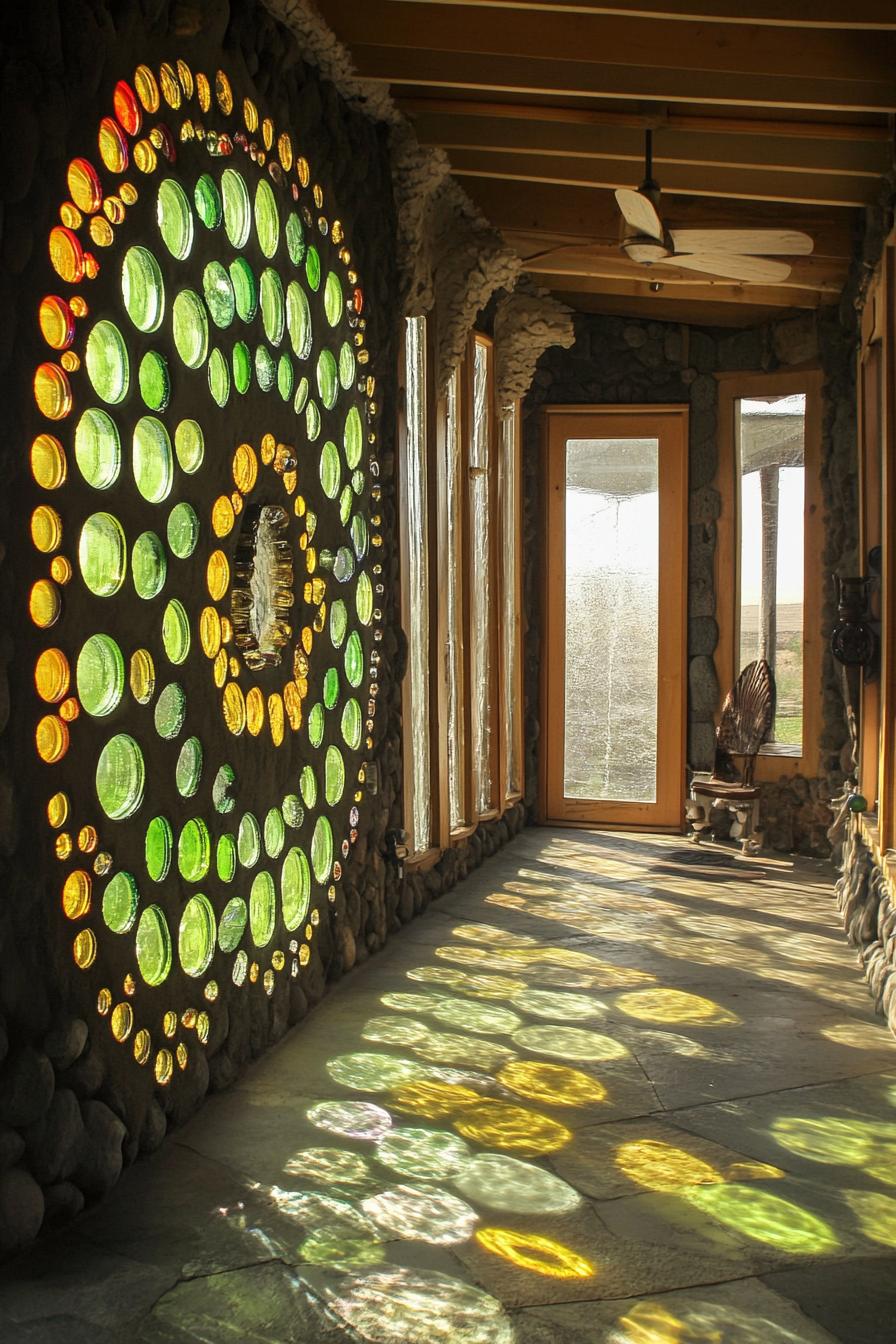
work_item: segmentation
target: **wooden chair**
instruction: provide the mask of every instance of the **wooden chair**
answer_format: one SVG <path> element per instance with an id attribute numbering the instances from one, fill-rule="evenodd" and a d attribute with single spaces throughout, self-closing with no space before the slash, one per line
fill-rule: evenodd
<path id="1" fill-rule="evenodd" d="M 715 764 L 711 774 L 694 774 L 684 809 L 692 827 L 691 839 L 697 844 L 711 824 L 710 814 L 713 807 L 728 810 L 734 817 L 730 835 L 741 842 L 742 853 L 756 853 L 761 849 L 762 837 L 758 828 L 760 791 L 754 780 L 755 759 L 774 722 L 776 693 L 774 675 L 767 661 L 758 659 L 745 667 L 725 700 L 716 736 Z M 735 763 L 735 758 L 742 762 L 740 770 Z"/>

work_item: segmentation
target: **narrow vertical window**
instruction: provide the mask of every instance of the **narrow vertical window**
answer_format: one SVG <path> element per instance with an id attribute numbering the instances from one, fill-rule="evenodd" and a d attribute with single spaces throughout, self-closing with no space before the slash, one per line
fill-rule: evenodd
<path id="1" fill-rule="evenodd" d="M 490 487 L 491 387 L 491 346 L 477 337 L 473 346 L 472 418 L 469 466 L 470 529 L 471 537 L 470 632 L 471 710 L 474 805 L 480 815 L 491 809 L 493 792 L 491 757 L 492 672 L 491 619 L 493 577 L 491 553 Z"/>
<path id="2" fill-rule="evenodd" d="M 460 396 L 461 373 L 459 368 L 452 374 L 447 391 L 445 405 L 445 469 L 447 509 L 447 654 L 448 706 L 449 816 L 451 830 L 458 830 L 466 821 L 463 781 L 464 746 L 463 621 L 463 491 L 462 478 L 463 457 Z"/>
<path id="3" fill-rule="evenodd" d="M 505 411 L 501 428 L 500 461 L 500 533 L 502 581 L 502 618 L 501 627 L 502 649 L 502 722 L 504 759 L 506 763 L 506 796 L 520 794 L 522 785 L 521 752 L 520 581 L 519 558 L 519 504 L 519 402 L 513 402 Z"/>
<path id="4" fill-rule="evenodd" d="M 432 831 L 431 796 L 429 575 L 428 558 L 426 400 L 426 318 L 420 317 L 406 320 L 405 345 L 405 432 L 403 438 L 403 506 L 406 556 L 404 592 L 405 626 L 409 645 L 405 695 L 406 796 L 410 812 L 409 829 L 412 853 L 421 853 L 430 847 Z"/>
<path id="5" fill-rule="evenodd" d="M 805 394 L 765 399 L 738 398 L 735 403 L 735 425 L 740 506 L 739 669 L 758 658 L 766 659 L 773 669 L 777 690 L 776 716 L 769 741 L 782 748 L 802 749 L 803 735 L 804 523 L 805 495 Z"/>

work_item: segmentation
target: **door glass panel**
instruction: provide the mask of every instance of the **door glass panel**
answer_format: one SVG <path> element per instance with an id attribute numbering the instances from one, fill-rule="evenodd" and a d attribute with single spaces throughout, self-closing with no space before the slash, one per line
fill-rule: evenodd
<path id="1" fill-rule="evenodd" d="M 805 394 L 798 394 L 765 400 L 740 398 L 735 404 L 740 494 L 740 593 L 739 614 L 740 654 L 738 671 L 756 659 L 764 658 L 770 663 L 777 686 L 775 723 L 766 741 L 792 748 L 801 748 L 803 719 L 804 485 Z"/>
<path id="2" fill-rule="evenodd" d="M 564 791 L 565 797 L 651 803 L 656 801 L 659 590 L 659 444 L 657 438 L 567 439 L 565 461 L 566 538 L 565 543 L 565 708 Z"/>

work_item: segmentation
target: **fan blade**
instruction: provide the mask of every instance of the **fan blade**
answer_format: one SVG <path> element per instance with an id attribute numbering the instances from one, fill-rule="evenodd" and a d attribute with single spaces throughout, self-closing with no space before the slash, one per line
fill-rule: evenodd
<path id="1" fill-rule="evenodd" d="M 749 255 L 810 255 L 814 248 L 814 240 L 807 234 L 792 230 L 756 229 L 681 229 L 671 231 L 670 235 L 676 252 L 687 253 L 701 253 Z"/>
<path id="2" fill-rule="evenodd" d="M 759 258 L 721 253 L 705 253 L 700 255 L 684 255 L 672 254 L 665 262 L 659 263 L 707 273 L 722 278 L 752 283 L 776 284 L 785 281 L 791 273 L 791 268 L 785 263 Z"/>
<path id="3" fill-rule="evenodd" d="M 626 222 L 634 233 L 652 238 L 661 243 L 664 239 L 663 226 L 655 207 L 648 197 L 633 189 L 620 188 L 615 191 L 616 201 Z"/>
<path id="4" fill-rule="evenodd" d="M 657 242 L 644 236 L 625 239 L 621 245 L 622 249 L 631 261 L 648 265 L 667 260 L 671 255 L 669 249 Z"/>

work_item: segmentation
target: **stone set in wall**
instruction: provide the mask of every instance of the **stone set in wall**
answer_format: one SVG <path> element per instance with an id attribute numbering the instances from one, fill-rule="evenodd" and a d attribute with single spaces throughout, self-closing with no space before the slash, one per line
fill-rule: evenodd
<path id="1" fill-rule="evenodd" d="M 548 405 L 684 404 L 689 407 L 688 650 L 687 761 L 692 770 L 710 769 L 713 763 L 715 718 L 721 695 L 713 656 L 718 640 L 714 567 L 721 499 L 714 483 L 718 468 L 717 372 L 766 371 L 816 364 L 823 369 L 822 486 L 825 514 L 823 632 L 831 630 L 837 613 L 829 574 L 853 572 L 856 561 L 856 461 L 853 358 L 854 318 L 849 310 L 843 323 L 836 308 L 734 332 L 615 317 L 577 316 L 576 341 L 569 351 L 548 350 L 540 360 L 524 409 L 525 555 L 524 595 L 528 628 L 525 671 L 527 804 L 534 808 L 539 755 L 540 587 L 544 519 L 539 480 L 541 410 Z M 849 764 L 846 724 L 841 694 L 829 654 L 825 653 L 820 771 L 810 778 L 794 776 L 763 787 L 762 815 L 768 843 L 775 848 L 825 856 L 831 851 L 825 833 L 832 817 L 826 801 L 837 794 Z"/>
<path id="2" fill-rule="evenodd" d="M 836 900 L 849 943 L 857 949 L 857 961 L 866 978 L 876 1011 L 886 1019 L 891 1030 L 896 1034 L 896 908 L 889 887 L 861 835 L 857 821 L 850 817 L 841 862 L 841 875 L 836 886 Z"/>

